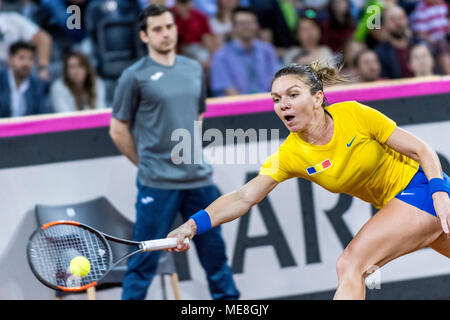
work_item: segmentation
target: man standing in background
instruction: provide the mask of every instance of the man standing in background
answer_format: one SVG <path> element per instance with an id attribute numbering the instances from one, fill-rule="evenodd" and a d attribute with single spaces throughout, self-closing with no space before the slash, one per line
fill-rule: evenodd
<path id="1" fill-rule="evenodd" d="M 217 188 L 212 183 L 212 169 L 209 165 L 188 163 L 174 164 L 172 151 L 179 141 L 172 141 L 172 133 L 178 129 L 188 130 L 191 137 L 196 137 L 194 124 L 200 113 L 205 110 L 206 91 L 201 66 L 196 61 L 176 55 L 177 29 L 173 15 L 165 6 L 151 5 L 140 15 L 140 38 L 147 46 L 149 54 L 124 71 L 118 82 L 114 98 L 110 132 L 112 139 L 122 154 L 139 167 L 137 180 L 138 192 L 136 206 L 137 212 L 134 233 L 134 240 L 139 241 L 166 237 L 173 223 L 177 212 L 181 212 L 185 222 L 193 214 L 215 200 L 218 196 Z M 234 283 L 225 252 L 225 245 L 218 227 L 194 239 L 201 266 L 205 269 L 212 299 L 237 299 L 240 295 Z M 123 280 L 122 299 L 145 299 L 148 288 L 156 272 L 160 251 L 132 256 L 128 263 L 128 268 Z M 201 151 L 201 141 L 192 141 L 192 155 Z"/>

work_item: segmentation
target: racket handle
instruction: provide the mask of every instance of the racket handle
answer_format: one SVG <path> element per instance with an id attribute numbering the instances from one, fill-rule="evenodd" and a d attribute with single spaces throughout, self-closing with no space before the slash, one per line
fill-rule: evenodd
<path id="1" fill-rule="evenodd" d="M 167 249 L 176 247 L 177 243 L 177 239 L 175 238 L 167 238 L 163 239 L 152 240 L 141 242 L 141 244 L 143 251 L 151 251 Z M 184 242 L 185 244 L 189 244 L 189 239 L 185 237 Z"/>

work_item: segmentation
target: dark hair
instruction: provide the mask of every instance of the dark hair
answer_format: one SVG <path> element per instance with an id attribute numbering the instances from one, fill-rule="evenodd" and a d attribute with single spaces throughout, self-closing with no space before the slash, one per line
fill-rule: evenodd
<path id="1" fill-rule="evenodd" d="M 321 26 L 319 20 L 315 19 L 317 18 L 312 18 L 308 16 L 304 16 L 303 18 L 302 16 L 298 22 L 297 28 L 300 24 L 300 22 L 306 21 L 310 21 L 311 22 L 322 31 Z"/>
<path id="2" fill-rule="evenodd" d="M 95 69 L 92 67 L 88 57 L 80 52 L 69 52 L 64 56 L 63 69 L 63 80 L 65 84 L 69 89 L 74 97 L 76 97 L 75 85 L 74 84 L 69 77 L 68 72 L 68 65 L 69 59 L 74 58 L 78 60 L 80 64 L 86 71 L 86 78 L 83 84 L 83 90 L 88 96 L 89 107 L 94 110 L 96 102 L 96 77 L 97 77 Z M 82 111 L 82 106 L 77 104 L 77 109 Z"/>
<path id="3" fill-rule="evenodd" d="M 167 12 L 171 13 L 173 15 L 172 11 L 171 11 L 166 7 L 161 5 L 151 4 L 143 11 L 141 13 L 139 17 L 139 24 L 140 30 L 146 32 L 147 30 L 147 20 L 149 17 L 162 15 L 163 14 Z"/>
<path id="4" fill-rule="evenodd" d="M 320 44 L 323 36 L 322 33 L 322 28 L 319 21 L 316 18 L 317 16 L 314 10 L 310 9 L 309 9 L 304 13 L 300 15 L 300 19 L 297 24 L 297 30 L 296 28 L 297 34 L 298 34 L 301 28 L 301 24 L 306 21 L 310 22 L 316 27 L 319 32 L 319 37 L 318 44 Z M 302 46 L 300 39 L 298 39 L 300 46 Z"/>
<path id="5" fill-rule="evenodd" d="M 349 0 L 345 0 L 347 3 L 347 10 L 344 15 L 344 21 L 343 23 L 339 22 L 337 18 L 333 9 L 333 5 L 336 0 L 330 0 L 328 4 L 327 11 L 328 9 L 330 26 L 333 29 L 337 29 L 354 27 L 356 24 L 352 17 L 351 12 L 351 4 Z"/>
<path id="6" fill-rule="evenodd" d="M 9 56 L 13 56 L 20 50 L 28 50 L 32 52 L 33 54 L 36 50 L 36 49 L 34 45 L 28 42 L 22 41 L 18 41 L 14 43 L 9 47 Z"/>
<path id="7" fill-rule="evenodd" d="M 246 13 L 254 15 L 256 17 L 258 17 L 257 13 L 252 8 L 248 7 L 239 6 L 234 9 L 233 8 L 232 15 L 232 21 L 234 24 L 235 20 L 235 16 L 240 13 Z"/>
<path id="8" fill-rule="evenodd" d="M 354 67 L 358 67 L 358 65 L 362 56 L 367 53 L 375 53 L 374 51 L 368 48 L 363 48 L 356 53 L 352 63 Z"/>
<path id="9" fill-rule="evenodd" d="M 272 86 L 275 80 L 283 76 L 290 75 L 294 75 L 299 77 L 304 83 L 310 87 L 310 91 L 311 95 L 316 94 L 319 90 L 323 92 L 323 87 L 324 83 L 328 85 L 343 82 L 347 82 L 349 80 L 339 75 L 340 70 L 342 69 L 342 64 L 337 68 L 335 68 L 328 66 L 323 67 L 318 60 L 314 60 L 311 64 L 304 66 L 297 64 L 291 64 L 284 67 L 277 71 L 272 81 L 271 86 Z M 325 97 L 322 106 L 326 106 L 328 103 Z"/>

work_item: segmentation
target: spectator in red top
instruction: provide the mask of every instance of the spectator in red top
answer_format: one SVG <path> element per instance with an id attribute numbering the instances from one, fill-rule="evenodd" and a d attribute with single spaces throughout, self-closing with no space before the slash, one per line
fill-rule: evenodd
<path id="1" fill-rule="evenodd" d="M 322 32 L 323 35 L 322 40 L 324 44 L 331 48 L 332 51 L 336 53 L 342 51 L 347 40 L 351 38 L 356 28 L 356 23 L 352 17 L 351 12 L 350 0 L 330 0 L 327 8 L 329 17 L 322 24 L 323 31 Z"/>
<path id="2" fill-rule="evenodd" d="M 448 6 L 444 0 L 421 0 L 417 5 L 410 17 L 412 30 L 417 33 L 418 37 L 427 42 L 431 49 L 434 56 L 435 57 L 442 72 L 446 74 L 450 74 L 450 45 L 448 39 L 449 31 L 448 10 Z"/>
<path id="3" fill-rule="evenodd" d="M 178 52 L 196 59 L 201 63 L 203 67 L 208 67 L 211 55 L 217 48 L 215 38 L 211 30 L 207 16 L 200 11 L 194 8 L 191 0 L 176 0 L 175 6 L 173 7 L 173 11 L 175 18 L 175 22 L 178 29 Z"/>

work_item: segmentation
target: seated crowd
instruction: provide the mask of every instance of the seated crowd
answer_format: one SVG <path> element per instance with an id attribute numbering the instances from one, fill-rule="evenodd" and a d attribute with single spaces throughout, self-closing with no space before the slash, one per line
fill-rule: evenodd
<path id="1" fill-rule="evenodd" d="M 143 45 L 133 39 L 138 33 L 118 28 L 138 20 L 136 15 L 151 3 L 166 5 L 172 9 L 179 32 L 177 53 L 196 59 L 204 69 L 208 85 L 208 97 L 268 92 L 273 74 L 282 66 L 293 63 L 305 65 L 317 60 L 324 64 L 340 66 L 349 83 L 371 82 L 380 80 L 450 74 L 450 42 L 448 0 L 266 0 L 24 0 L 18 1 L 0 0 L 0 118 L 55 112 L 68 112 L 109 107 L 117 78 L 121 71 L 144 54 Z M 74 4 L 80 11 L 82 25 L 78 28 L 68 28 L 68 21 L 71 15 L 68 8 Z M 112 30 L 119 30 L 121 36 L 115 38 L 107 35 Z"/>

